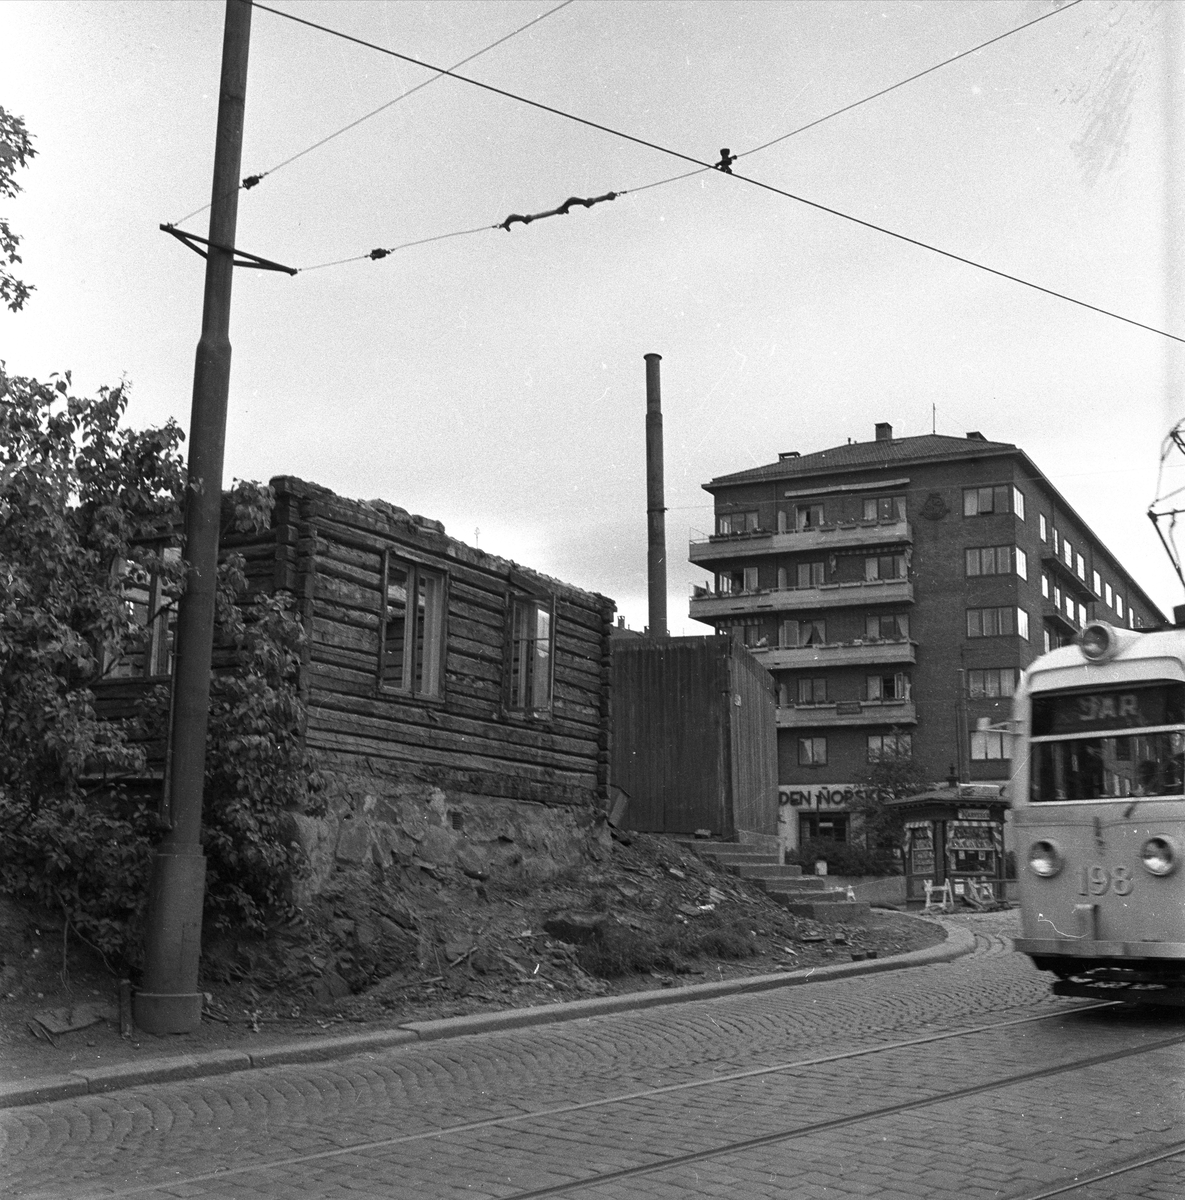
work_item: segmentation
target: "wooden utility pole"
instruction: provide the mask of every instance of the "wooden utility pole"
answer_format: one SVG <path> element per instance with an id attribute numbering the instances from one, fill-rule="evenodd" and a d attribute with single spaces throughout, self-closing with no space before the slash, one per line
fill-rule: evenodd
<path id="1" fill-rule="evenodd" d="M 197 347 L 191 415 L 187 489 L 184 507 L 186 589 L 179 606 L 172 701 L 171 751 L 164 810 L 170 829 L 154 854 L 145 940 L 145 965 L 142 986 L 134 1000 L 135 1023 L 149 1033 L 191 1032 L 200 1026 L 202 998 L 198 985 L 205 864 L 200 838 L 214 620 L 224 448 L 231 356 L 229 326 L 251 16 L 251 0 L 227 0 L 226 8 L 201 337 Z"/>

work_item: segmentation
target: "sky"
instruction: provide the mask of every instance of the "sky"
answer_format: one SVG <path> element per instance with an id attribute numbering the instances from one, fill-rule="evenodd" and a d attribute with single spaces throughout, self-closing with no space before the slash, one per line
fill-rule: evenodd
<path id="1" fill-rule="evenodd" d="M 240 197 L 237 246 L 302 272 L 236 271 L 225 481 L 295 474 L 353 498 L 386 500 L 443 522 L 453 537 L 613 598 L 631 628 L 646 625 L 645 353 L 662 354 L 670 631 L 707 632 L 687 617 L 688 586 L 706 575 L 686 562 L 688 541 L 711 529 L 710 478 L 873 435 L 883 420 L 900 436 L 973 431 L 1022 447 L 1166 612 L 1185 597 L 1145 511 L 1159 491 L 1185 486 L 1185 459 L 1174 449 L 1160 477 L 1161 441 L 1184 413 L 1185 345 L 985 273 L 743 181 L 738 173 L 1185 338 L 1181 222 L 1166 221 L 1185 128 L 1167 80 L 1182 22 L 1157 0 L 867 2 L 592 0 L 539 1 L 274 0 L 273 8 L 445 68 L 536 21 L 460 70 L 470 77 L 705 162 L 740 152 L 733 178 L 717 170 L 650 187 L 695 168 L 678 158 L 446 76 L 281 168 L 292 156 L 430 78 L 431 71 L 255 8 L 248 78 L 242 173 L 272 173 Z M 222 3 L 7 0 L 0 8 L 0 107 L 25 118 L 38 152 L 2 211 L 22 238 L 19 276 L 37 288 L 23 312 L 0 311 L 0 357 L 13 375 L 72 371 L 76 393 L 128 380 L 130 425 L 188 424 L 205 263 L 157 227 L 168 221 L 205 237 L 210 194 L 223 16 Z M 746 152 L 1046 13 L 1041 23 L 757 153 Z M 500 221 L 613 191 L 617 199 L 504 231 Z M 473 230 L 386 256 L 308 270 L 382 248 Z"/>

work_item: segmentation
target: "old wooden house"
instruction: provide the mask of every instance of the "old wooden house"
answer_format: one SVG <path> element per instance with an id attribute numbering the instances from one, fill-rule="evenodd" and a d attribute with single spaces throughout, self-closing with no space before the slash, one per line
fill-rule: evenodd
<path id="1" fill-rule="evenodd" d="M 450 864 L 479 877 L 499 863 L 560 863 L 571 857 L 603 813 L 609 784 L 610 633 L 614 603 L 447 537 L 442 525 L 382 501 L 356 502 L 290 476 L 271 480 L 276 499 L 270 529 L 260 535 L 224 537 L 223 548 L 244 556 L 251 591 L 289 590 L 297 599 L 307 638 L 299 683 L 308 712 L 305 736 L 328 781 L 330 802 L 327 816 L 292 815 L 310 862 L 309 891 L 314 892 L 337 867 L 395 860 Z M 100 703 L 112 716 L 126 710 L 138 689 L 169 676 L 168 621 L 160 615 L 143 654 L 99 686 Z M 143 581 L 137 601 L 153 613 L 152 581 Z"/>

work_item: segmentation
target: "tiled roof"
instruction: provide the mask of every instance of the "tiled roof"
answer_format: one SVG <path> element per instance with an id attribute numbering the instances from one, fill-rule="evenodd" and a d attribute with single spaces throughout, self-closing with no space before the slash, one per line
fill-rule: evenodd
<path id="1" fill-rule="evenodd" d="M 933 434 L 920 436 L 844 444 L 825 450 L 714 478 L 706 487 L 770 480 L 911 462 L 958 458 L 972 458 L 995 453 L 1015 452 L 1018 448 L 1014 444 Z"/>

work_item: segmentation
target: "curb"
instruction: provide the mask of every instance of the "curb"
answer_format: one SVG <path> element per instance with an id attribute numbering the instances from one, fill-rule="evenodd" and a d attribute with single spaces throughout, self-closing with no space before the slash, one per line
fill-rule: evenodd
<path id="1" fill-rule="evenodd" d="M 974 951 L 975 936 L 968 928 L 945 926 L 948 938 L 936 946 L 885 959 L 873 959 L 761 976 L 580 1000 L 541 1006 L 408 1023 L 393 1029 L 361 1034 L 300 1040 L 250 1051 L 218 1050 L 200 1054 L 166 1056 L 12 1083 L 0 1083 L 0 1110 L 150 1084 L 206 1077 L 266 1067 L 333 1060 L 391 1047 L 569 1021 L 846 978 L 855 976 L 951 962 Z"/>

